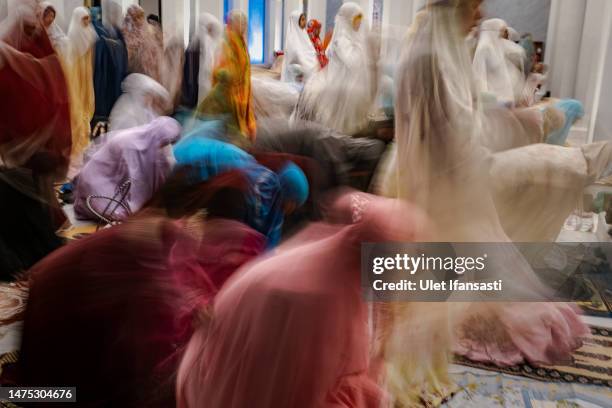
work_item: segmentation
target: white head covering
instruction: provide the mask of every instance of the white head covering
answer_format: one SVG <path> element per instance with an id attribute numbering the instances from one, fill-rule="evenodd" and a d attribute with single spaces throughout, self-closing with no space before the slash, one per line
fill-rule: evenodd
<path id="1" fill-rule="evenodd" d="M 58 17 L 56 9 L 51 2 L 46 1 L 40 4 L 41 15 L 44 15 L 45 10 L 51 9 L 55 12 L 56 18 L 50 26 L 46 28 L 47 33 L 51 42 L 56 50 L 64 55 L 67 39 L 66 35 L 57 22 Z"/>
<path id="2" fill-rule="evenodd" d="M 502 31 L 508 27 L 505 21 L 500 19 L 491 19 L 483 22 L 481 26 L 479 41 L 475 54 L 473 64 L 474 73 L 479 84 L 480 91 L 494 95 L 500 102 L 514 104 L 515 100 L 515 91 L 505 54 L 506 48 L 504 44 L 505 39 L 502 38 Z"/>
<path id="3" fill-rule="evenodd" d="M 71 53 L 70 52 L 71 58 L 77 58 L 82 56 L 88 52 L 95 43 L 97 39 L 97 35 L 91 22 L 85 27 L 82 22 L 83 18 L 90 16 L 88 8 L 82 7 L 78 7 L 74 9 L 68 32 L 68 40 Z"/>
<path id="4" fill-rule="evenodd" d="M 353 27 L 353 19 L 359 15 L 363 15 L 363 10 L 359 5 L 353 2 L 346 2 L 341 6 L 335 19 L 334 28 L 329 51 L 333 50 L 334 43 L 340 43 L 345 40 L 355 43 L 355 45 L 365 45 L 366 28 L 364 28 L 366 21 L 364 20 L 359 30 L 356 31 Z"/>
<path id="5" fill-rule="evenodd" d="M 212 73 L 216 62 L 220 44 L 222 39 L 223 27 L 219 20 L 210 13 L 202 13 L 199 18 L 194 39 L 190 47 L 200 46 L 200 57 L 198 83 L 199 84 L 198 97 L 198 106 L 211 90 L 212 78 Z"/>
<path id="6" fill-rule="evenodd" d="M 320 66 L 314 47 L 305 29 L 302 29 L 299 24 L 300 19 L 303 14 L 301 10 L 295 10 L 290 16 L 285 39 L 285 53 L 283 61 L 283 67 L 280 80 L 290 82 L 296 82 L 296 77 L 300 74 L 304 76 L 304 80 L 309 79 L 311 75 L 318 71 Z"/>
<path id="7" fill-rule="evenodd" d="M 521 37 L 520 33 L 513 28 L 508 26 L 509 40 L 516 43 L 520 41 Z"/>
<path id="8" fill-rule="evenodd" d="M 122 26 L 123 22 L 123 10 L 121 5 L 115 0 L 101 0 L 102 22 L 105 28 L 113 33 Z"/>
<path id="9" fill-rule="evenodd" d="M 247 37 L 248 31 L 248 18 L 246 14 L 242 11 L 238 9 L 234 9 L 228 13 L 227 22 L 228 25 L 239 25 L 243 31 L 237 34 L 241 35 L 246 44 L 248 41 Z"/>
<path id="10" fill-rule="evenodd" d="M 164 113 L 151 103 L 155 100 L 160 107 L 170 106 L 171 102 L 169 93 L 163 86 L 153 79 L 143 74 L 135 73 L 126 77 L 122 84 L 122 89 L 123 93 L 114 106 L 110 115 L 109 126 L 111 131 L 126 129 L 147 124 Z"/>

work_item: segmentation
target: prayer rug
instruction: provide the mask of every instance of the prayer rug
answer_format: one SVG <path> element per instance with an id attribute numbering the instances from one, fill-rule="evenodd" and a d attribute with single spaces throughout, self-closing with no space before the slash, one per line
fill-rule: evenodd
<path id="1" fill-rule="evenodd" d="M 560 382 L 612 387 L 612 330 L 592 326 L 590 335 L 584 338 L 582 347 L 573 353 L 572 360 L 569 364 L 553 366 L 540 365 L 538 366 L 527 363 L 508 367 L 498 367 L 492 364 L 474 362 L 463 357 L 456 356 L 455 363 L 460 365 L 539 380 L 550 382 Z"/>

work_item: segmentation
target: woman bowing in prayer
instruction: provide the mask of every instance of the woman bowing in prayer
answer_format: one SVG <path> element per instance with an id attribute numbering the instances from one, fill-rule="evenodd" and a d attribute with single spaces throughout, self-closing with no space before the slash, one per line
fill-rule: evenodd
<path id="1" fill-rule="evenodd" d="M 285 51 L 281 76 L 281 80 L 287 82 L 305 82 L 320 69 L 320 65 L 317 58 L 316 51 L 306 31 L 306 16 L 299 10 L 291 13 L 286 34 Z"/>
<path id="2" fill-rule="evenodd" d="M 328 51 L 329 63 L 327 67 L 313 76 L 306 84 L 293 114 L 293 119 L 314 121 L 342 133 L 352 135 L 357 133 L 367 125 L 369 112 L 376 95 L 376 68 L 377 60 L 373 55 L 366 33 L 366 29 L 362 23 L 363 13 L 360 6 L 350 1 L 342 5 L 336 17 L 334 32 Z"/>
<path id="3" fill-rule="evenodd" d="M 122 87 L 123 93 L 113 108 L 110 115 L 109 122 L 109 127 L 111 131 L 127 129 L 148 124 L 155 119 L 165 114 L 169 114 L 171 110 L 171 101 L 170 94 L 162 85 L 146 75 L 135 73 L 130 75 L 122 82 Z"/>
<path id="4" fill-rule="evenodd" d="M 247 47 L 246 38 L 248 27 L 246 14 L 238 10 L 234 10 L 229 13 L 225 36 L 220 50 L 219 59 L 213 72 L 213 79 L 211 91 L 198 107 L 198 114 L 204 116 L 224 116 L 228 128 L 235 143 L 242 146 L 250 144 L 256 137 L 256 123 L 252 104 L 250 59 Z"/>
<path id="5" fill-rule="evenodd" d="M 236 146 L 206 137 L 206 132 L 209 128 L 209 123 L 203 124 L 185 136 L 173 149 L 178 165 L 189 169 L 189 177 L 195 183 L 203 182 L 224 173 L 237 170 L 242 174 L 245 180 L 244 196 L 246 209 L 239 220 L 266 236 L 268 249 L 279 245 L 285 215 L 289 214 L 303 205 L 309 197 L 309 183 L 303 171 L 293 163 L 283 161 L 277 172 L 265 167 L 257 162 L 255 158 Z"/>
<path id="6" fill-rule="evenodd" d="M 68 34 L 67 52 L 65 63 L 70 97 L 72 137 L 73 148 L 72 153 L 74 164 L 78 167 L 81 160 L 80 156 L 89 143 L 90 131 L 90 122 L 93 118 L 95 107 L 93 80 L 93 47 L 97 39 L 97 35 L 91 23 L 91 18 L 88 10 L 84 7 L 77 7 L 73 12 Z"/>
<path id="7" fill-rule="evenodd" d="M 313 19 L 308 22 L 307 29 L 308 35 L 315 49 L 318 60 L 321 68 L 325 68 L 329 61 L 326 55 L 324 46 L 322 40 L 321 42 L 320 34 L 322 26 L 320 22 L 315 19 Z"/>
<path id="8" fill-rule="evenodd" d="M 315 223 L 281 246 L 270 256 L 246 265 L 235 273 L 215 298 L 211 320 L 200 321 L 185 351 L 177 377 L 177 408 L 266 408 L 270 407 L 317 408 L 371 408 L 388 406 L 377 362 L 370 352 L 367 303 L 363 301 L 359 273 L 361 243 L 418 239 L 426 224 L 421 212 L 408 204 L 357 193 L 349 193 L 337 200 L 329 213 L 329 223 Z"/>

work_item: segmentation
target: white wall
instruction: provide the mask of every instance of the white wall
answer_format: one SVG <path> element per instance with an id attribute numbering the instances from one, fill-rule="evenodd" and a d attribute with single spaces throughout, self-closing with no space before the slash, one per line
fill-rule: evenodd
<path id="1" fill-rule="evenodd" d="M 549 16 L 551 5 L 551 0 L 485 0 L 483 4 L 483 9 L 484 13 L 487 18 L 502 18 L 512 27 L 522 34 L 527 33 L 531 33 L 535 41 L 540 41 L 545 42 L 547 37 L 547 31 L 549 20 Z M 583 2 L 585 0 L 572 0 L 577 3 Z"/>
<path id="2" fill-rule="evenodd" d="M 387 25 L 402 26 L 406 27 L 410 26 L 418 9 L 421 5 L 417 0 L 383 0 L 383 26 Z"/>
<path id="3" fill-rule="evenodd" d="M 612 69 L 606 60 L 610 52 L 609 34 L 612 12 L 612 3 L 608 0 L 552 0 L 551 13 L 548 34 L 548 48 L 545 61 L 550 67 L 548 86 L 553 97 L 579 99 L 585 106 L 585 116 L 583 122 L 588 129 L 584 142 L 596 140 L 601 137 L 602 132 L 596 130 L 597 124 L 605 123 L 606 113 L 612 103 L 612 100 L 604 90 L 607 82 L 612 81 Z"/>
<path id="4" fill-rule="evenodd" d="M 145 11 L 146 15 L 154 14 L 159 16 L 160 12 L 159 8 L 159 4 L 158 0 L 140 0 L 140 4 L 141 6 Z"/>
<path id="5" fill-rule="evenodd" d="M 198 16 L 204 12 L 207 12 L 215 16 L 223 23 L 223 0 L 196 0 L 196 14 Z"/>

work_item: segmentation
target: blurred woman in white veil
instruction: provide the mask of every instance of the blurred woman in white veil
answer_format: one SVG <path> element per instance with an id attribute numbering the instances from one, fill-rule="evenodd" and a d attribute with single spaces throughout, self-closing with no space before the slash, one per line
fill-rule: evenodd
<path id="1" fill-rule="evenodd" d="M 525 68 L 527 55 L 524 48 L 515 42 L 521 39 L 517 31 L 510 27 L 508 27 L 509 39 L 503 39 L 502 42 L 504 49 L 504 53 L 508 70 L 513 87 L 514 93 L 514 100 L 517 104 L 522 97 L 523 92 L 526 85 Z"/>
<path id="2" fill-rule="evenodd" d="M 204 13 L 200 16 L 197 31 L 197 37 L 199 41 L 200 58 L 198 80 L 198 105 L 203 101 L 210 91 L 212 87 L 212 73 L 216 63 L 220 45 L 222 40 L 223 32 L 223 27 L 221 23 L 216 17 L 209 13 Z"/>
<path id="3" fill-rule="evenodd" d="M 363 18 L 363 12 L 360 6 L 352 2 L 346 2 L 340 8 L 336 17 L 332 40 L 327 52 L 330 61 L 326 68 L 313 76 L 306 84 L 293 114 L 293 119 L 313 121 L 344 134 L 352 135 L 359 132 L 367 125 L 369 113 L 376 96 L 377 65 L 378 59 L 374 54 Z"/>
<path id="4" fill-rule="evenodd" d="M 500 19 L 491 19 L 485 21 L 481 24 L 478 45 L 475 52 L 473 63 L 473 68 L 479 88 L 480 92 L 492 95 L 496 97 L 498 102 L 513 106 L 515 101 L 515 93 L 512 81 L 512 77 L 508 69 L 506 58 L 506 48 L 504 44 L 508 35 L 508 27 L 506 22 Z"/>
<path id="5" fill-rule="evenodd" d="M 431 242 L 507 243 L 488 247 L 489 258 L 492 263 L 491 249 L 505 262 L 486 265 L 498 276 L 505 278 L 504 285 L 511 285 L 514 295 L 546 295 L 547 291 L 510 240 L 502 227 L 489 186 L 489 172 L 492 155 L 483 145 L 483 117 L 465 38 L 480 16 L 481 0 L 429 0 L 426 8 L 417 18 L 403 52 L 398 71 L 398 91 L 395 105 L 396 143 L 385 179 L 383 191 L 386 195 L 410 201 L 425 211 L 432 222 Z M 472 359 L 502 365 L 516 364 L 524 360 L 549 363 L 567 357 L 580 343 L 579 337 L 586 333 L 586 328 L 572 307 L 559 303 L 539 303 L 537 307 L 529 303 L 490 303 L 485 297 L 481 303 L 441 303 L 393 305 L 395 323 L 390 332 L 385 351 L 388 368 L 388 381 L 391 392 L 406 406 L 410 406 L 427 394 L 427 400 L 441 400 L 452 390 L 445 362 L 452 343 L 455 351 Z"/>
<path id="6" fill-rule="evenodd" d="M 122 86 L 123 93 L 113 108 L 110 116 L 109 125 L 109 130 L 114 131 L 131 128 L 147 124 L 154 120 L 154 119 L 167 113 L 171 105 L 170 93 L 159 83 L 153 79 L 145 75 L 136 73 L 137 74 L 131 74 L 123 81 Z"/>
<path id="7" fill-rule="evenodd" d="M 71 105 L 71 122 L 73 148 L 72 153 L 72 164 L 78 167 L 81 159 L 81 154 L 89 144 L 90 130 L 90 122 L 93 117 L 95 109 L 95 102 L 93 82 L 93 48 L 97 39 L 97 35 L 93 27 L 88 9 L 84 7 L 76 7 L 73 12 L 68 32 L 67 51 L 65 58 L 65 67 Z"/>
<path id="8" fill-rule="evenodd" d="M 316 55 L 316 51 L 306 31 L 306 18 L 301 10 L 295 10 L 290 16 L 285 39 L 285 51 L 281 76 L 281 80 L 287 82 L 301 82 L 300 77 L 305 82 L 314 74 L 319 70 L 320 65 Z"/>

